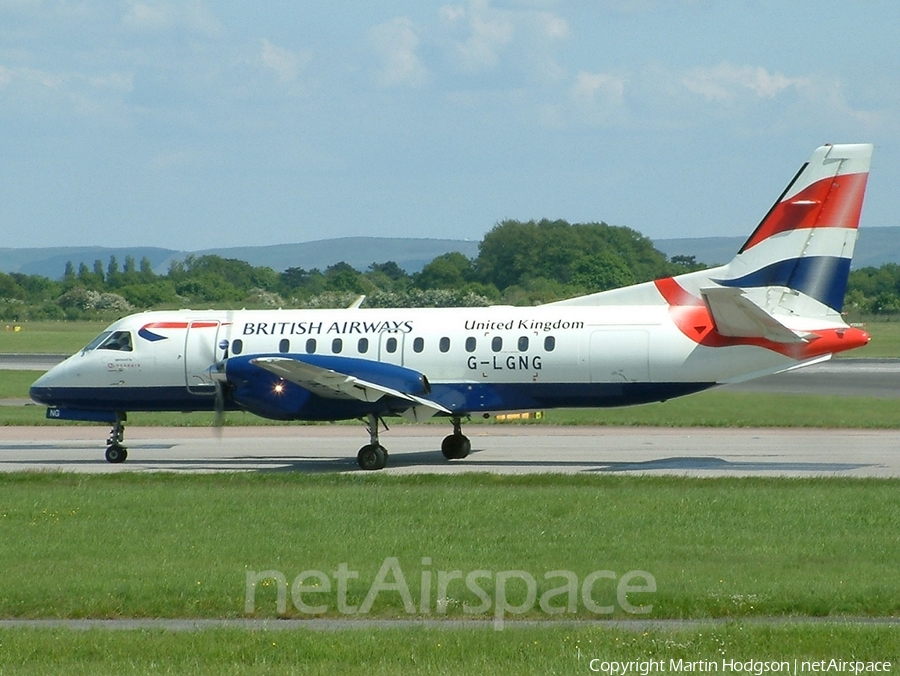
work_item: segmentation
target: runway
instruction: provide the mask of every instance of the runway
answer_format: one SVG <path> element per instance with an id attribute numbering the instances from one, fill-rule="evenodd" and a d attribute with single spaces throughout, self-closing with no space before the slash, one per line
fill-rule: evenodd
<path id="1" fill-rule="evenodd" d="M 900 397 L 900 359 L 835 359 L 823 363 L 749 381 L 736 385 L 723 386 L 723 391 L 735 391 L 759 393 L 812 394 L 853 397 L 857 396 L 891 398 Z"/>
<path id="2" fill-rule="evenodd" d="M 449 431 L 449 425 L 396 426 L 380 439 L 390 452 L 388 467 L 380 473 L 395 475 L 420 473 L 441 474 L 484 472 L 503 474 L 563 473 L 570 474 L 720 476 L 841 477 L 900 477 L 900 432 L 892 430 L 652 428 L 570 427 L 472 424 L 465 431 L 474 445 L 472 454 L 464 460 L 448 462 L 439 451 L 441 438 Z M 218 439 L 210 428 L 127 428 L 128 462 L 115 466 L 103 458 L 105 427 L 0 427 L 0 471 L 55 471 L 97 473 L 168 471 L 182 473 L 229 471 L 264 472 L 362 472 L 355 463 L 356 450 L 368 439 L 362 426 L 308 426 L 225 428 Z"/>

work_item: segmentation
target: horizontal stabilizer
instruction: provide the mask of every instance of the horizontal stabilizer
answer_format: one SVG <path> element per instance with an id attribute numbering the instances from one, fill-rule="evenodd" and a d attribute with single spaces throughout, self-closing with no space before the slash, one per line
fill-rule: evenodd
<path id="1" fill-rule="evenodd" d="M 425 407 L 435 412 L 450 413 L 449 409 L 436 402 L 371 381 L 362 379 L 355 376 L 288 357 L 261 357 L 250 360 L 252 363 L 321 397 L 333 399 L 355 399 L 366 402 L 375 402 L 385 396 L 389 396 L 408 402 L 414 407 Z"/>
<path id="2" fill-rule="evenodd" d="M 752 338 L 762 338 L 782 343 L 795 343 L 808 342 L 806 337 L 788 328 L 747 297 L 740 288 L 730 287 L 713 287 L 701 289 L 701 295 L 711 314 L 717 330 L 722 336 Z"/>

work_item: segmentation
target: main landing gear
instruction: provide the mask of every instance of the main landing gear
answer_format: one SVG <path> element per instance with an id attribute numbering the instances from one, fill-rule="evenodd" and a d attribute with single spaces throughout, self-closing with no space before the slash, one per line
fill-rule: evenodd
<path id="1" fill-rule="evenodd" d="M 359 452 L 357 458 L 358 463 L 361 469 L 366 470 L 378 470 L 383 469 L 386 465 L 388 457 L 387 450 L 379 444 L 378 429 L 379 421 L 378 417 L 373 414 L 369 414 L 367 418 L 367 427 L 370 437 L 370 443 L 362 447 Z"/>
<path id="2" fill-rule="evenodd" d="M 116 421 L 111 429 L 107 442 L 107 447 L 105 457 L 108 462 L 116 464 L 124 462 L 127 457 L 127 450 L 122 444 L 124 438 L 125 414 L 117 414 Z"/>
<path id="3" fill-rule="evenodd" d="M 388 458 L 388 451 L 379 443 L 378 429 L 379 423 L 384 423 L 377 416 L 370 414 L 367 418 L 367 427 L 370 437 L 370 443 L 362 447 L 358 453 L 357 460 L 361 470 L 380 470 L 386 466 Z M 452 460 L 467 458 L 471 451 L 471 441 L 461 432 L 461 421 L 459 417 L 453 417 L 451 421 L 453 426 L 453 433 L 444 438 L 441 445 L 441 450 L 445 458 Z"/>
<path id="4" fill-rule="evenodd" d="M 453 433 L 444 438 L 442 442 L 441 449 L 443 454 L 448 460 L 461 459 L 466 458 L 471 451 L 471 441 L 461 432 L 461 420 L 457 417 L 452 417 Z"/>

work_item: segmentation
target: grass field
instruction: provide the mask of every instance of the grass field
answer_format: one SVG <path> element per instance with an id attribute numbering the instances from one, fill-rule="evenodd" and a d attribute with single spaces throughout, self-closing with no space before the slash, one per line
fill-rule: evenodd
<path id="1" fill-rule="evenodd" d="M 398 591 L 380 591 L 367 618 L 495 619 L 490 609 L 477 616 L 461 612 L 462 604 L 482 601 L 458 580 L 446 587 L 446 613 L 438 612 L 438 571 L 529 571 L 546 594 L 545 571 L 569 570 L 582 581 L 593 571 L 642 569 L 654 575 L 656 592 L 640 594 L 654 607 L 648 615 L 630 615 L 618 609 L 606 619 L 700 618 L 695 627 L 623 629 L 600 624 L 571 626 L 553 620 L 598 618 L 579 600 L 576 612 L 550 616 L 537 605 L 513 618 L 552 620 L 540 626 L 434 627 L 262 630 L 225 628 L 188 631 L 0 628 L 0 674 L 337 674 L 591 674 L 591 660 L 664 660 L 664 671 L 672 671 L 670 660 L 823 660 L 900 661 L 900 629 L 864 623 L 778 622 L 778 617 L 896 616 L 900 611 L 900 578 L 895 574 L 900 547 L 900 482 L 892 480 L 694 479 L 633 477 L 496 476 L 428 477 L 261 475 L 112 475 L 13 474 L 0 476 L 0 618 L 304 617 L 289 600 L 286 613 L 277 612 L 277 585 L 258 584 L 253 613 L 246 614 L 247 570 L 282 570 L 289 585 L 304 569 L 334 573 L 343 562 L 360 577 L 348 580 L 346 603 L 360 606 L 386 557 L 396 557 L 418 607 L 409 615 Z M 603 578 L 590 592 L 595 602 L 616 605 L 616 590 Z M 360 617 L 337 612 L 337 593 L 314 594 L 332 618 Z M 431 609 L 422 613 L 422 572 L 431 570 Z M 507 585 L 508 602 L 526 606 L 525 588 Z M 483 590 L 495 601 L 500 589 L 482 581 Z M 732 618 L 724 624 L 705 624 L 707 618 Z"/>
<path id="2" fill-rule="evenodd" d="M 709 660 L 721 667 L 723 660 L 819 660 L 828 658 L 897 662 L 900 657 L 900 633 L 893 628 L 866 626 L 759 626 L 737 623 L 720 626 L 708 626 L 688 631 L 645 630 L 633 631 L 595 627 L 510 629 L 502 633 L 479 630 L 412 629 L 352 630 L 335 632 L 210 630 L 189 632 L 137 631 L 8 630 L 0 632 L 0 674 L 36 675 L 177 674 L 183 676 L 237 674 L 295 674 L 322 675 L 362 673 L 372 676 L 406 674 L 417 676 L 520 674 L 591 674 L 591 661 L 663 660 L 668 673 L 671 660 Z"/>
<path id="3" fill-rule="evenodd" d="M 691 618 L 802 615 L 892 616 L 900 613 L 900 480 L 687 479 L 671 477 L 608 477 L 543 475 L 516 477 L 480 475 L 436 476 L 306 475 L 289 473 L 192 476 L 9 474 L 0 477 L 0 617 L 40 618 L 73 617 L 245 617 L 248 571 L 281 571 L 288 589 L 301 571 L 317 570 L 333 578 L 342 562 L 360 576 L 347 582 L 346 605 L 362 606 L 387 558 L 394 557 L 411 590 L 413 608 L 394 590 L 375 595 L 366 617 L 492 617 L 500 603 L 470 614 L 481 602 L 473 586 L 459 578 L 438 589 L 439 571 L 492 571 L 478 585 L 494 600 L 502 583 L 492 572 L 526 571 L 535 579 L 537 599 L 561 585 L 560 578 L 545 578 L 546 571 L 571 571 L 580 585 L 595 570 L 615 573 L 595 581 L 592 594 L 604 617 Z M 308 616 L 287 599 L 286 609 L 277 608 L 278 584 L 272 578 L 251 589 L 253 617 Z M 620 579 L 634 569 L 651 573 L 658 589 L 625 596 L 630 604 L 652 610 L 633 616 L 617 595 Z M 326 616 L 347 617 L 336 581 L 328 590 L 304 597 Z M 517 578 L 505 582 L 509 604 L 525 604 L 528 582 Z M 599 616 L 580 595 L 565 613 L 551 618 Z M 521 617 L 549 617 L 545 609 L 532 602 Z M 569 597 L 558 597 L 550 605 L 566 607 Z M 423 570 L 431 579 L 422 593 Z"/>
<path id="4" fill-rule="evenodd" d="M 900 358 L 900 321 L 873 321 L 865 323 L 863 328 L 870 333 L 871 341 L 867 346 L 844 354 L 841 358 Z"/>
<path id="5" fill-rule="evenodd" d="M 14 331 L 15 324 L 10 322 L 0 324 L 0 353 L 33 353 L 72 354 L 86 345 L 109 324 L 105 322 L 58 322 L 45 321 L 19 323 L 20 331 Z"/>

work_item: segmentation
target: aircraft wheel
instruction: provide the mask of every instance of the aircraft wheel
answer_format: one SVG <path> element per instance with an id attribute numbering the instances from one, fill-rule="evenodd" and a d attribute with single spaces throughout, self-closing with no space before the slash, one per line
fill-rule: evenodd
<path id="1" fill-rule="evenodd" d="M 108 462 L 116 464 L 124 462 L 127 457 L 127 449 L 116 444 L 112 444 L 106 448 L 105 458 Z"/>
<path id="2" fill-rule="evenodd" d="M 451 434 L 443 439 L 441 449 L 443 455 L 449 460 L 466 458 L 469 454 L 471 450 L 471 442 L 465 435 L 459 434 Z"/>
<path id="3" fill-rule="evenodd" d="M 379 470 L 384 468 L 387 462 L 388 454 L 385 448 L 379 445 L 372 444 L 361 447 L 357 458 L 359 466 L 364 470 Z"/>

